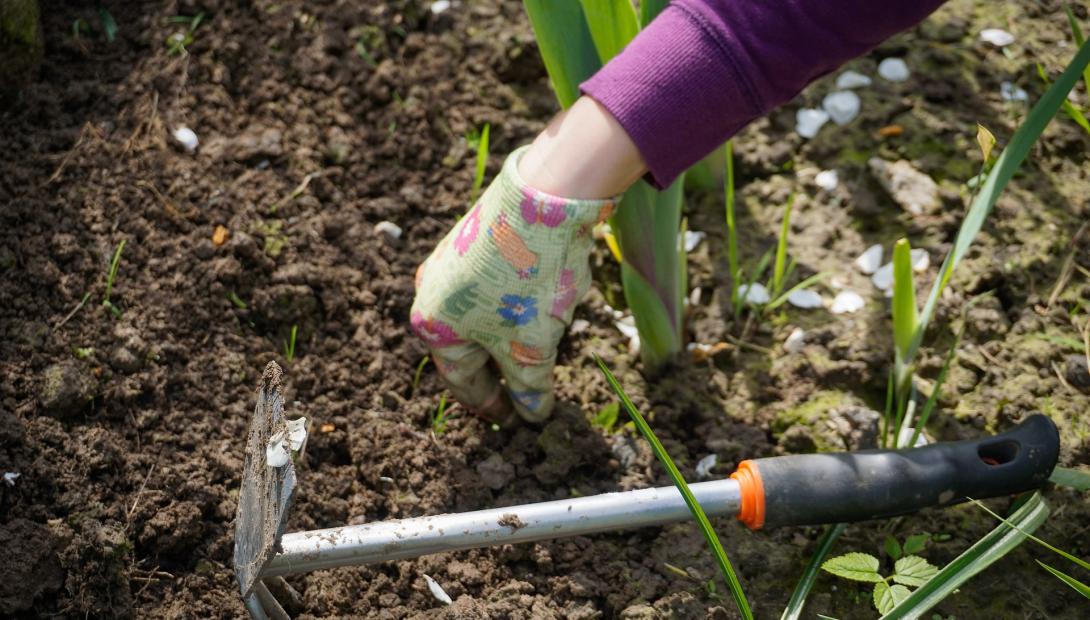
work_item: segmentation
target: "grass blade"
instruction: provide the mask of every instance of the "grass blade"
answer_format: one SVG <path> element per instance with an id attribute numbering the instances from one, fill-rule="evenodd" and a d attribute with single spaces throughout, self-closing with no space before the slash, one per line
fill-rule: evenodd
<path id="1" fill-rule="evenodd" d="M 988 508 L 984 504 L 977 500 L 969 498 L 973 503 L 1004 524 L 1015 529 L 1019 529 L 1027 538 L 1053 552 L 1078 565 L 1086 570 L 1090 570 L 1090 563 L 1087 562 L 1069 553 L 1057 548 L 1041 539 L 1036 537 L 1029 533 L 1021 530 L 1019 526 L 1002 517 Z"/>
<path id="2" fill-rule="evenodd" d="M 790 295 L 796 291 L 806 288 L 831 276 L 834 273 L 830 271 L 825 271 L 813 275 L 801 281 L 789 289 L 785 291 L 778 297 L 773 299 L 770 303 L 766 305 L 766 310 L 771 311 L 785 303 Z"/>
<path id="3" fill-rule="evenodd" d="M 882 620 L 890 620 L 904 618 L 917 618 L 944 599 L 964 583 L 1021 544 L 1027 538 L 1023 532 L 1032 532 L 1043 523 L 1049 513 L 1049 509 L 1039 493 L 1035 493 L 1011 515 L 1010 521 L 1021 529 L 1015 529 L 1005 524 L 1001 524 L 944 567 L 936 576 L 920 587 L 888 613 L 882 616 Z"/>
<path id="4" fill-rule="evenodd" d="M 639 28 L 636 12 L 631 0 L 580 0 L 589 30 L 600 59 L 602 63 L 607 62 L 617 54 L 638 34 Z"/>
<path id="5" fill-rule="evenodd" d="M 646 27 L 666 6 L 669 0 L 640 0 L 640 23 L 641 27 Z"/>
<path id="6" fill-rule="evenodd" d="M 705 513 L 697 501 L 672 460 L 643 417 L 637 410 L 617 380 L 599 356 L 595 355 L 595 360 L 610 386 L 621 401 L 641 434 L 648 442 L 659 461 L 663 465 L 697 522 L 700 529 L 712 550 L 742 616 L 748 620 L 752 620 L 753 615 L 740 583 L 726 554 Z"/>
<path id="7" fill-rule="evenodd" d="M 1065 11 L 1069 24 L 1071 28 L 1074 40 L 1077 47 L 1082 47 L 1085 43 L 1085 39 L 1083 33 L 1079 24 L 1075 17 L 1070 5 L 1065 5 Z M 1083 69 L 1084 86 L 1090 93 L 1090 65 Z"/>
<path id="8" fill-rule="evenodd" d="M 846 528 L 847 524 L 840 523 L 829 527 L 819 541 L 818 546 L 799 580 L 791 597 L 782 615 L 780 620 L 796 620 L 800 617 L 805 605 L 806 600 L 815 582 L 821 566 L 836 541 Z"/>
<path id="9" fill-rule="evenodd" d="M 1088 599 L 1090 599 L 1090 587 L 1076 579 L 1036 559 L 1038 564 L 1047 570 L 1059 579 L 1074 589 Z"/>
<path id="10" fill-rule="evenodd" d="M 785 207 L 782 222 L 781 229 L 777 244 L 772 281 L 770 288 L 771 297 L 776 298 L 782 291 L 786 259 L 787 240 L 789 233 L 791 213 L 795 196 L 793 192 L 789 197 Z"/>
<path id="11" fill-rule="evenodd" d="M 103 305 L 109 306 L 111 303 L 110 298 L 119 267 L 121 255 L 127 240 L 122 240 L 116 248 L 112 258 L 107 277 L 106 287 L 103 299 Z"/>
<path id="12" fill-rule="evenodd" d="M 524 6 L 529 18 L 540 52 L 561 107 L 566 108 L 573 104 L 579 96 L 578 85 L 598 70 L 601 65 L 597 51 L 580 4 L 575 2 L 552 2 L 548 0 L 524 0 Z"/>
<path id="13" fill-rule="evenodd" d="M 1057 485 L 1067 486 L 1083 492 L 1090 491 L 1090 471 L 1080 469 L 1061 467 L 1057 466 L 1054 470 L 1050 478 L 1051 482 Z"/>
<path id="14" fill-rule="evenodd" d="M 724 186 L 725 200 L 726 222 L 728 238 L 728 262 L 730 273 L 730 280 L 731 302 L 736 305 L 738 301 L 738 293 L 740 277 L 739 261 L 735 215 L 735 186 L 733 156 L 733 142 L 728 140 L 724 146 L 725 166 Z M 738 312 L 737 306 L 735 307 L 735 316 Z"/>
<path id="15" fill-rule="evenodd" d="M 477 145 L 475 175 L 471 192 L 471 198 L 470 202 L 475 202 L 478 195 L 483 184 L 489 152 L 490 124 L 486 123 L 482 128 Z"/>
<path id="16" fill-rule="evenodd" d="M 1063 73 L 1032 108 L 1026 120 L 1013 135 L 1008 145 L 999 156 L 971 205 L 956 238 L 954 245 L 945 259 L 920 315 L 916 334 L 909 349 L 907 363 L 911 363 L 918 348 L 941 293 L 950 280 L 954 269 L 968 250 L 1002 191 L 1025 159 L 1033 145 L 1044 129 L 1060 108 L 1070 90 L 1075 86 L 1083 70 L 1090 66 L 1090 45 L 1084 43 Z"/>

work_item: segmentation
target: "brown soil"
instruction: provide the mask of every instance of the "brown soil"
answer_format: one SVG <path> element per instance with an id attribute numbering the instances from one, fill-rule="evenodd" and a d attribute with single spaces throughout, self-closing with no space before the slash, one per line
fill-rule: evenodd
<path id="1" fill-rule="evenodd" d="M 835 318 L 822 311 L 784 310 L 750 331 L 750 344 L 680 368 L 647 388 L 604 304 L 621 298 L 615 284 L 593 293 L 576 314 L 591 326 L 562 345 L 557 413 L 542 428 L 495 432 L 458 411 L 442 435 L 431 434 L 428 419 L 442 388 L 430 365 L 415 391 L 412 376 L 425 351 L 407 329 L 414 268 L 465 207 L 474 160 L 463 135 L 492 123 L 491 177 L 506 154 L 540 129 L 555 107 L 520 3 L 464 2 L 436 17 L 425 2 L 236 2 L 209 0 L 71 3 L 42 0 L 45 58 L 40 77 L 0 113 L 0 471 L 20 473 L 13 485 L 0 484 L 0 543 L 9 564 L 0 581 L 0 616 L 202 618 L 244 616 L 231 568 L 232 525 L 254 388 L 267 361 L 283 362 L 291 414 L 311 416 L 313 427 L 289 530 L 513 504 L 669 483 L 642 441 L 594 427 L 588 421 L 612 398 L 590 359 L 595 352 L 609 360 L 688 477 L 699 458 L 716 452 L 722 477 L 742 458 L 818 448 L 857 448 L 867 437 L 843 406 L 880 408 L 891 353 L 887 305 L 875 295 L 862 313 Z M 831 90 L 827 79 L 738 138 L 743 251 L 749 264 L 774 241 L 779 209 L 791 191 L 799 192 L 790 247 L 803 275 L 833 267 L 868 297 L 870 284 L 847 264 L 867 245 L 907 235 L 932 256 L 931 278 L 960 221 L 965 182 L 979 167 L 974 124 L 982 121 L 1004 142 L 1026 111 L 999 98 L 999 82 L 1012 79 L 1039 97 L 1034 62 L 1057 72 L 1072 52 L 1058 1 L 1018 6 L 956 0 L 919 28 L 850 65 L 873 75 L 879 58 L 903 53 L 916 76 L 902 86 L 875 81 L 859 120 L 804 143 L 793 132 L 794 110 Z M 1063 431 L 1062 464 L 1090 461 L 1090 421 L 1071 319 L 1086 321 L 1090 234 L 1073 243 L 1074 232 L 1090 215 L 1090 138 L 1062 115 L 1053 122 L 962 267 L 929 335 L 920 375 L 933 381 L 967 307 L 966 333 L 930 432 L 944 440 L 1003 430 L 1034 409 L 1049 413 Z M 302 599 L 288 609 L 300 618 L 732 618 L 737 614 L 696 529 L 682 525 L 444 555 L 290 578 Z M 1042 549 L 1025 545 L 938 605 L 943 618 L 1085 618 L 1087 601 L 1036 567 Z M 797 527 L 755 534 L 724 518 L 717 526 L 760 618 L 778 616 L 822 529 Z M 695 191 L 688 206 L 690 227 L 710 235 L 691 257 L 691 284 L 704 292 L 689 321 L 691 337 L 711 344 L 741 333 L 728 308 L 721 200 L 713 187 Z M 946 563 L 994 525 L 979 509 L 964 506 L 850 528 L 836 548 L 879 554 L 883 537 L 925 531 L 943 535 L 923 552 L 934 564 Z M 945 210 L 912 219 L 892 203 L 865 172 L 869 155 L 908 159 L 941 182 Z M 1037 533 L 1074 554 L 1090 555 L 1090 502 L 1069 490 L 1048 491 L 1054 515 Z M 844 618 L 873 617 L 867 589 L 822 575 L 809 610 Z M 185 55 L 169 54 L 167 38 L 186 28 L 169 18 L 205 12 Z M 1020 38 L 1007 56 L 975 39 L 979 29 L 1006 26 Z M 122 240 L 126 242 L 110 299 L 118 314 L 101 304 L 111 257 Z M 804 352 L 786 356 L 778 346 L 796 324 L 809 330 Z M 202 146 L 188 155 L 169 136 L 179 124 L 194 128 Z M 838 167 L 842 184 L 832 194 L 815 188 L 814 173 Z M 116 41 L 106 42 L 95 8 L 108 8 L 119 27 Z M 433 576 L 456 601 L 445 608 L 430 595 L 422 574 Z M 1077 267 L 1051 307 L 1049 297 L 1068 257 Z M 383 219 L 405 228 L 399 241 L 373 231 Z M 616 278 L 607 253 L 595 255 L 600 281 Z M 282 343 L 299 326 L 295 360 L 284 362 Z M 877 139 L 876 129 L 895 122 L 906 129 L 901 137 Z M 217 225 L 231 233 L 223 245 L 212 242 Z"/>

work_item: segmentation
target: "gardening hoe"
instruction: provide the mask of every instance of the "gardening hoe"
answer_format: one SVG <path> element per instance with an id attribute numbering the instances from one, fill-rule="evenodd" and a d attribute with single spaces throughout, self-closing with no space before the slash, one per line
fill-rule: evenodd
<path id="1" fill-rule="evenodd" d="M 265 370 L 250 431 L 236 523 L 235 570 L 247 608 L 254 619 L 289 617 L 266 586 L 266 581 L 294 594 L 282 576 L 317 570 L 413 558 L 428 554 L 581 535 L 683 521 L 692 517 L 676 487 L 651 488 L 456 514 L 427 516 L 283 534 L 296 477 L 292 460 L 275 458 L 288 426 L 279 389 L 281 369 L 271 362 Z M 1008 432 L 988 438 L 934 444 L 908 449 L 780 456 L 742 461 L 731 478 L 693 484 L 690 488 L 707 515 L 734 515 L 750 528 L 852 522 L 907 514 L 926 507 L 944 506 L 975 498 L 1002 496 L 1043 487 L 1058 459 L 1059 435 L 1050 418 L 1036 413 Z"/>

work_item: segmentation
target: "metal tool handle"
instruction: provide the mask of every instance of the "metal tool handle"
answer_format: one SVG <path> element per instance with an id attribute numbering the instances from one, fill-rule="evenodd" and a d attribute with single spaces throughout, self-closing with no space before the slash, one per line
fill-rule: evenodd
<path id="1" fill-rule="evenodd" d="M 888 517 L 909 513 L 926 507 L 943 506 L 965 501 L 967 497 L 984 498 L 1006 495 L 1041 487 L 1046 482 L 1058 459 L 1059 435 L 1055 424 L 1046 416 L 1035 413 L 1009 432 L 986 438 L 936 444 L 901 450 L 873 450 L 849 453 L 793 455 L 744 461 L 732 477 L 739 481 L 742 498 L 742 509 L 738 517 L 751 528 L 848 522 Z"/>

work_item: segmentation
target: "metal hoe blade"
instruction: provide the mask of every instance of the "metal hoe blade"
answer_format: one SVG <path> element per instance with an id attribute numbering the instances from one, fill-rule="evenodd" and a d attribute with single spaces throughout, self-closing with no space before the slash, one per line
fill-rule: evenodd
<path id="1" fill-rule="evenodd" d="M 284 466 L 274 467 L 267 465 L 266 450 L 271 436 L 287 427 L 280 390 L 282 371 L 275 362 L 270 362 L 264 370 L 250 427 L 246 450 L 243 475 L 236 515 L 234 565 L 242 596 L 252 616 L 261 617 L 267 612 L 273 618 L 283 614 L 260 581 L 266 566 L 279 550 L 297 478 L 294 464 L 289 460 Z M 269 609 L 269 600 L 278 609 Z"/>

